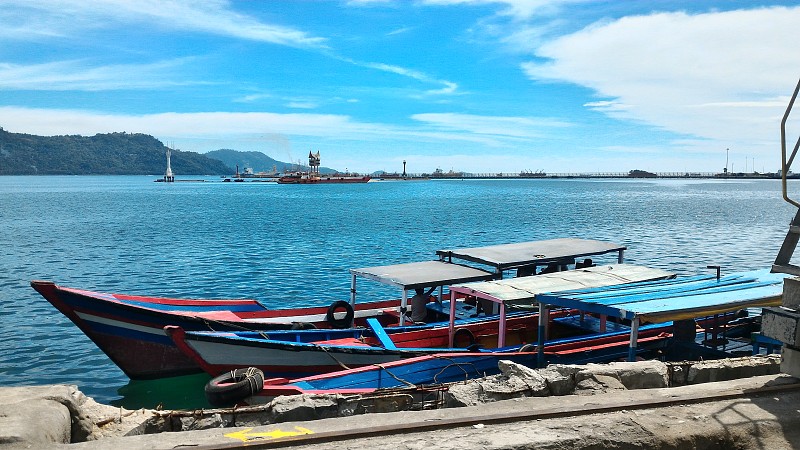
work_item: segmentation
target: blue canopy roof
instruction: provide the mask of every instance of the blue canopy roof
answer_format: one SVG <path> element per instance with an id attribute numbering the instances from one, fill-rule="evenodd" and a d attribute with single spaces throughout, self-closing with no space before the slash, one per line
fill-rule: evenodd
<path id="1" fill-rule="evenodd" d="M 749 307 L 775 306 L 780 304 L 783 290 L 783 280 L 787 275 L 770 273 L 767 269 L 728 275 L 718 279 L 713 275 L 654 281 L 615 286 L 539 294 L 534 298 L 537 302 L 631 320 L 638 317 L 641 321 L 654 322 L 687 319 L 727 312 Z"/>

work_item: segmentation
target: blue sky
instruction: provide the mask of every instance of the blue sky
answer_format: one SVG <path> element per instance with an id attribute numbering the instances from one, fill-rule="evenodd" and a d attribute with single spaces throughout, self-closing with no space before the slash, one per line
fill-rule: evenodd
<path id="1" fill-rule="evenodd" d="M 776 171 L 780 165 L 779 123 L 800 74 L 800 7 L 794 2 L 717 1 L 455 0 L 267 1 L 113 0 L 0 1 L 0 127 L 12 132 L 48 135 L 135 132 L 150 134 L 177 149 L 202 153 L 222 148 L 261 152 L 282 161 L 303 161 L 310 150 L 320 151 L 324 166 L 363 172 L 401 170 L 404 159 L 410 172 L 448 171 L 493 172 L 544 171 L 548 172 L 651 171 L 721 171 L 727 162 L 732 171 Z"/>

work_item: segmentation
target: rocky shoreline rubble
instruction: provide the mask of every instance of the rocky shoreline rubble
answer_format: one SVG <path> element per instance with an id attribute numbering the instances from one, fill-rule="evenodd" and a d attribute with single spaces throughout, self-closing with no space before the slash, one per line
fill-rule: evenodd
<path id="1" fill-rule="evenodd" d="M 166 432 L 205 430 L 232 427 L 251 427 L 294 421 L 304 421 L 352 416 L 362 414 L 473 406 L 504 400 L 527 397 L 568 396 L 584 396 L 616 391 L 663 388 L 776 374 L 780 372 L 780 355 L 769 355 L 694 362 L 664 363 L 659 361 L 621 362 L 607 364 L 569 365 L 552 365 L 542 369 L 532 369 L 509 362 L 501 362 L 501 374 L 451 385 L 437 392 L 437 401 L 420 402 L 419 393 L 398 390 L 376 395 L 301 395 L 276 398 L 267 404 L 247 407 L 189 411 L 127 410 L 97 403 L 84 395 L 74 386 L 62 385 L 0 388 L 0 445 L 32 448 L 47 444 L 64 444 Z"/>

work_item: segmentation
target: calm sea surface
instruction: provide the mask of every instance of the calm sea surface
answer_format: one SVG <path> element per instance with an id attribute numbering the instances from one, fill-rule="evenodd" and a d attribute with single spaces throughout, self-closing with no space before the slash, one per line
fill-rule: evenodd
<path id="1" fill-rule="evenodd" d="M 707 272 L 706 265 L 717 264 L 726 272 L 770 267 L 795 211 L 781 199 L 779 181 L 679 180 L 503 180 L 376 182 L 360 185 L 297 186 L 255 182 L 225 183 L 214 177 L 205 182 L 153 183 L 154 177 L 69 176 L 65 177 L 0 177 L 0 386 L 71 383 L 99 401 L 132 408 L 162 405 L 167 408 L 204 407 L 202 388 L 207 376 L 132 383 L 91 341 L 29 286 L 30 279 L 52 280 L 62 285 L 111 292 L 197 298 L 256 298 L 272 308 L 326 304 L 348 297 L 351 268 L 434 259 L 436 249 L 485 245 L 563 237 L 583 237 L 627 244 L 626 261 L 688 274 Z M 359 298 L 395 298 L 399 294 L 363 280 L 359 284 Z"/>

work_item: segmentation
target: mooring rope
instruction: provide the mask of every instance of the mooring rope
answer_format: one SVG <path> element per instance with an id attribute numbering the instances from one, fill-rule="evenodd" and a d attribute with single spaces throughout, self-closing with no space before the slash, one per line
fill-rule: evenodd
<path id="1" fill-rule="evenodd" d="M 312 343 L 313 346 L 318 348 L 322 350 L 344 369 L 348 370 L 352 369 L 337 359 L 334 355 L 330 353 L 326 347 L 326 346 L 315 344 Z"/>
<path id="2" fill-rule="evenodd" d="M 399 382 L 403 383 L 410 387 L 417 388 L 418 386 L 410 382 L 399 377 L 394 374 L 384 366 L 381 364 L 373 364 L 374 367 L 377 367 L 384 371 L 393 378 Z"/>
<path id="3" fill-rule="evenodd" d="M 463 363 L 457 362 L 446 356 L 436 355 L 436 358 L 444 359 L 452 362 L 441 369 L 438 373 L 434 375 L 433 379 L 434 383 L 439 383 L 438 377 L 445 372 L 448 368 L 453 367 L 457 367 L 461 369 L 464 374 L 466 380 L 468 373 L 463 366 L 471 366 L 474 370 L 477 377 L 482 375 L 476 368 L 474 363 Z"/>

